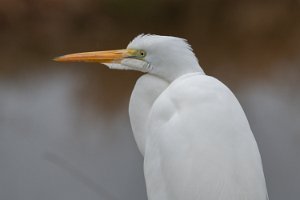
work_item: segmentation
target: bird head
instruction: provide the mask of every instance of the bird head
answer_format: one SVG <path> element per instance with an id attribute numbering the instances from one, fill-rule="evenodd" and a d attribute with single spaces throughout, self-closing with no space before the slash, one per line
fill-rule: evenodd
<path id="1" fill-rule="evenodd" d="M 103 51 L 98 51 L 79 53 L 70 54 L 58 57 L 54 59 L 55 61 L 66 62 L 95 62 L 104 64 L 112 69 L 129 70 L 134 70 L 152 74 L 171 81 L 183 74 L 190 72 L 203 72 L 198 63 L 198 61 L 193 52 L 191 46 L 187 43 L 185 39 L 170 36 L 148 35 L 142 34 L 133 39 L 128 45 L 126 49 Z"/>

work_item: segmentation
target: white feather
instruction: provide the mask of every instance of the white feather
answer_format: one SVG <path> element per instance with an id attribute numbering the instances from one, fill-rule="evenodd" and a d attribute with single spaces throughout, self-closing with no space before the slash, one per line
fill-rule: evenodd
<path id="1" fill-rule="evenodd" d="M 153 69 L 138 80 L 131 96 L 129 111 L 131 123 L 134 135 L 139 148 L 144 157 L 144 170 L 148 196 L 149 200 L 264 200 L 268 198 L 261 160 L 257 145 L 243 110 L 232 92 L 223 84 L 215 78 L 205 75 L 199 65 L 190 47 L 185 40 L 173 37 L 150 35 L 140 35 L 129 44 L 128 48 L 144 49 L 147 53 L 145 60 L 151 64 Z"/>

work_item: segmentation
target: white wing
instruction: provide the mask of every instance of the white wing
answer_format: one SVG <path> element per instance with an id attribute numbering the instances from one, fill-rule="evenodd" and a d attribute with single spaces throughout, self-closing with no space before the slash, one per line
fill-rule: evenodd
<path id="1" fill-rule="evenodd" d="M 256 142 L 250 128 L 246 117 L 238 101 L 229 89 L 215 78 L 195 73 L 182 76 L 176 80 L 156 99 L 150 112 L 147 126 L 147 137 L 145 147 L 144 169 L 149 200 L 264 200 L 268 198 L 260 156 Z"/>

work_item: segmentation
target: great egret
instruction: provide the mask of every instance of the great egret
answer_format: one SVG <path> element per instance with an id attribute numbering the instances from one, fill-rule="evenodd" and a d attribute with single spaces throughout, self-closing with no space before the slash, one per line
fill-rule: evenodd
<path id="1" fill-rule="evenodd" d="M 266 200 L 268 197 L 260 154 L 255 140 L 244 112 L 234 94 L 222 83 L 215 78 L 205 75 L 194 54 L 191 47 L 184 39 L 170 36 L 148 35 L 139 35 L 123 50 L 101 51 L 71 54 L 56 58 L 55 61 L 78 61 L 103 63 L 112 69 L 124 69 L 141 71 L 147 73 L 138 79 L 131 96 L 129 108 L 130 121 L 136 142 L 140 151 L 144 157 L 144 171 L 148 200 Z"/>

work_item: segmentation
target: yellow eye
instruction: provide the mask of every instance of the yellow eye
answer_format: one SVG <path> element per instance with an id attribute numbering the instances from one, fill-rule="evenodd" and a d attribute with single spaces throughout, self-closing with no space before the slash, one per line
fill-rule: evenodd
<path id="1" fill-rule="evenodd" d="M 140 58 L 141 57 L 145 57 L 146 56 L 146 52 L 144 50 L 140 50 L 139 53 Z"/>

